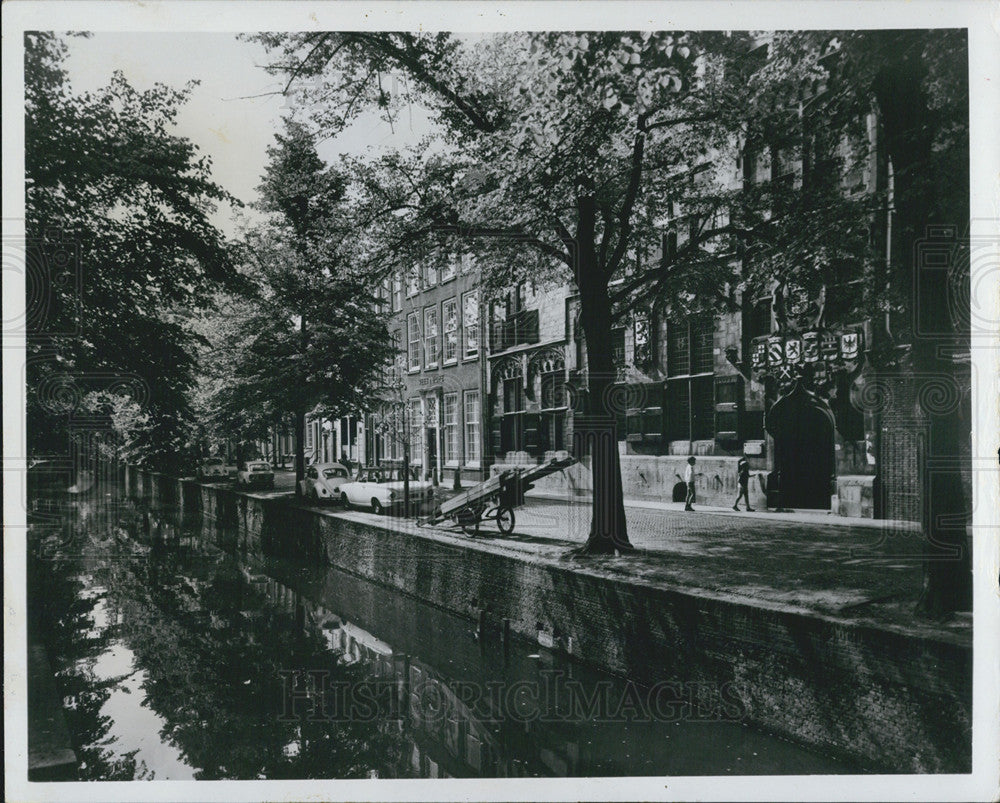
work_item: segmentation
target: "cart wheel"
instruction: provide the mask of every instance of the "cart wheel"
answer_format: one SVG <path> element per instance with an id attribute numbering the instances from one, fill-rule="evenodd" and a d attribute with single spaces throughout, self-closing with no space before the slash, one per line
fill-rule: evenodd
<path id="1" fill-rule="evenodd" d="M 505 534 L 509 534 L 513 531 L 515 524 L 515 517 L 513 509 L 509 507 L 500 507 L 497 512 L 496 518 L 497 526 L 501 533 Z"/>

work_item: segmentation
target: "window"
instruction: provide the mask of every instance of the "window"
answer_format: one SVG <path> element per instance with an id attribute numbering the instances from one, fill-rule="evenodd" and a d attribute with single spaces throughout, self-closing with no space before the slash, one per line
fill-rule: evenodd
<path id="1" fill-rule="evenodd" d="M 541 374 L 541 412 L 539 430 L 539 447 L 541 451 L 559 451 L 565 448 L 564 440 L 566 411 L 565 377 L 562 369 Z"/>
<path id="2" fill-rule="evenodd" d="M 689 328 L 687 323 L 675 323 L 671 322 L 668 326 L 668 376 L 675 376 L 686 375 L 690 373 L 690 349 Z"/>
<path id="3" fill-rule="evenodd" d="M 714 320 L 710 315 L 686 321 L 669 323 L 668 331 L 667 440 L 705 440 L 714 437 L 715 424 L 714 419 Z"/>
<path id="4" fill-rule="evenodd" d="M 710 316 L 691 323 L 691 361 L 693 374 L 712 373 L 714 366 L 714 321 Z"/>
<path id="5" fill-rule="evenodd" d="M 420 343 L 421 339 L 419 327 L 419 317 L 417 313 L 412 312 L 407 317 L 408 347 L 407 364 L 409 372 L 419 371 L 420 367 Z"/>
<path id="6" fill-rule="evenodd" d="M 419 398 L 412 398 L 409 402 L 410 448 L 410 463 L 422 464 L 423 460 L 423 417 L 422 413 L 421 402 Z"/>
<path id="7" fill-rule="evenodd" d="M 412 266 L 407 275 L 407 296 L 411 297 L 418 294 L 420 290 L 420 266 Z"/>
<path id="8" fill-rule="evenodd" d="M 472 291 L 462 295 L 463 315 L 462 327 L 464 336 L 464 358 L 470 358 L 477 356 L 479 351 L 479 314 L 478 291 Z"/>
<path id="9" fill-rule="evenodd" d="M 424 368 L 431 368 L 437 367 L 439 359 L 438 318 L 437 306 L 425 308 L 424 313 Z"/>
<path id="10" fill-rule="evenodd" d="M 402 280 L 399 275 L 395 275 L 392 280 L 392 287 L 391 310 L 394 312 L 399 312 L 402 308 Z"/>
<path id="11" fill-rule="evenodd" d="M 503 412 L 506 413 L 523 411 L 524 407 L 524 398 L 522 393 L 521 380 L 520 376 L 503 379 Z"/>
<path id="12" fill-rule="evenodd" d="M 458 441 L 458 392 L 445 394 L 443 398 L 443 456 L 445 464 L 457 465 L 459 460 Z"/>
<path id="13" fill-rule="evenodd" d="M 541 379 L 541 407 L 544 409 L 561 408 L 566 406 L 565 395 L 565 378 L 562 370 L 554 371 L 543 373 Z"/>
<path id="14" fill-rule="evenodd" d="M 457 361 L 458 343 L 458 312 L 456 299 L 452 298 L 443 302 L 443 316 L 444 350 L 443 361 L 446 364 Z"/>
<path id="15" fill-rule="evenodd" d="M 425 287 L 429 288 L 434 287 L 438 284 L 438 268 L 432 263 L 428 263 L 425 268 L 424 275 L 424 279 Z"/>
<path id="16" fill-rule="evenodd" d="M 500 452 L 523 451 L 525 447 L 525 429 L 524 396 L 522 388 L 522 379 L 520 375 L 503 379 L 502 388 L 503 413 L 501 422 L 500 441 Z"/>
<path id="17" fill-rule="evenodd" d="M 755 301 L 746 316 L 745 320 L 746 332 L 746 336 L 748 340 L 763 335 L 770 334 L 772 330 L 771 323 L 771 297 L 764 297 Z"/>
<path id="18" fill-rule="evenodd" d="M 469 465 L 477 465 L 480 461 L 480 398 L 478 390 L 467 390 L 464 394 L 464 410 L 465 432 L 464 444 L 465 452 L 465 462 Z"/>
<path id="19" fill-rule="evenodd" d="M 448 260 L 442 269 L 440 278 L 442 284 L 454 278 L 457 274 L 459 263 L 461 257 L 459 255 L 455 255 L 450 259 Z"/>
<path id="20" fill-rule="evenodd" d="M 652 353 L 650 343 L 650 325 L 649 318 L 643 315 L 640 315 L 635 317 L 634 326 L 634 343 L 633 364 L 640 366 L 645 366 L 649 364 L 652 357 Z"/>
<path id="21" fill-rule="evenodd" d="M 702 318 L 681 322 L 671 322 L 668 327 L 668 377 L 711 373 L 714 369 L 714 320 L 710 315 Z"/>

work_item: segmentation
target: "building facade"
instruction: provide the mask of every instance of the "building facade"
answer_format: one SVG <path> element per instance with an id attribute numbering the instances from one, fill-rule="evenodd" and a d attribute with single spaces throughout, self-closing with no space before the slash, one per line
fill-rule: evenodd
<path id="1" fill-rule="evenodd" d="M 847 301 L 863 272 L 860 265 L 838 266 L 837 279 L 816 291 L 776 282 L 755 296 L 734 293 L 734 309 L 688 316 L 670 313 L 672 299 L 657 299 L 623 312 L 611 334 L 618 384 L 614 398 L 625 498 L 682 501 L 684 468 L 689 455 L 697 456 L 696 503 L 731 506 L 738 494 L 737 462 L 745 456 L 751 465 L 750 501 L 756 508 L 825 510 L 845 516 L 919 521 L 922 475 L 921 449 L 927 450 L 924 418 L 929 384 L 908 378 L 906 370 L 875 368 L 875 341 L 886 325 L 861 317 Z M 586 344 L 578 323 L 579 303 L 571 288 L 541 292 L 515 287 L 491 321 L 489 408 L 494 468 L 533 462 L 561 449 L 572 450 L 573 400 L 587 385 Z M 822 145 L 793 137 L 743 146 L 736 164 L 724 164 L 709 153 L 703 177 L 730 190 L 766 184 L 799 190 L 809 181 L 831 181 L 845 198 L 892 197 L 892 175 L 875 110 L 858 118 L 851 135 Z M 967 362 L 957 353 L 953 374 L 933 378 L 931 384 L 959 415 L 968 406 L 970 379 Z M 577 466 L 538 482 L 536 488 L 560 495 L 587 495 L 591 489 L 587 456 Z M 871 214 L 870 227 L 876 261 L 884 261 L 887 276 L 893 248 L 894 213 L 891 204 Z M 661 253 L 684 245 L 685 210 L 673 208 L 668 215 Z M 943 252 L 954 246 L 954 236 L 936 246 Z M 892 346 L 905 357 L 906 343 Z"/>
<path id="2" fill-rule="evenodd" d="M 475 482 L 481 480 L 485 469 L 482 389 L 485 353 L 478 274 L 470 258 L 457 257 L 443 262 L 428 261 L 388 280 L 383 287 L 384 304 L 390 315 L 389 331 L 397 347 L 397 359 L 386 378 L 390 396 L 368 415 L 366 444 L 370 463 L 397 465 L 403 463 L 408 449 L 408 463 L 434 482 Z"/>

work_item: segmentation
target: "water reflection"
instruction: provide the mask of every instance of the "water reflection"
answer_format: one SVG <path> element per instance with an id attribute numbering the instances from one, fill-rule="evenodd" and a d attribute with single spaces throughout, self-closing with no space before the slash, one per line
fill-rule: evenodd
<path id="1" fill-rule="evenodd" d="M 30 523 L 29 593 L 32 637 L 45 640 L 52 656 L 85 779 L 180 778 L 208 779 L 716 774 L 844 772 L 850 768 L 730 721 L 740 714 L 723 690 L 680 683 L 645 690 L 518 643 L 504 650 L 494 629 L 479 638 L 472 623 L 342 572 L 267 558 L 231 554 L 217 545 L 232 542 L 232 533 L 184 528 L 173 509 L 149 510 L 102 491 L 84 499 L 36 504 Z"/>

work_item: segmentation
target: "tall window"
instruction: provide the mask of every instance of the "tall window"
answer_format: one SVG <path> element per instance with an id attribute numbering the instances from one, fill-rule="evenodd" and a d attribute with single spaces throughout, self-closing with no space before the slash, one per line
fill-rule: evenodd
<path id="1" fill-rule="evenodd" d="M 562 369 L 544 373 L 541 377 L 541 400 L 540 447 L 542 451 L 559 451 L 565 448 L 564 435 L 566 412 L 567 408 L 565 386 L 565 377 Z"/>
<path id="2" fill-rule="evenodd" d="M 410 449 L 410 463 L 422 464 L 423 460 L 423 418 L 421 405 L 421 401 L 418 397 L 409 400 Z"/>
<path id="3" fill-rule="evenodd" d="M 402 278 L 397 274 L 392 278 L 392 293 L 391 308 L 393 312 L 399 312 L 402 308 Z"/>
<path id="4" fill-rule="evenodd" d="M 464 433 L 465 463 L 471 465 L 478 465 L 481 458 L 480 445 L 480 398 L 478 390 L 467 390 L 464 394 L 464 414 L 465 428 Z"/>
<path id="5" fill-rule="evenodd" d="M 669 440 L 705 440 L 714 437 L 714 352 L 713 348 L 714 320 L 711 315 L 686 321 L 672 322 L 668 325 L 667 435 Z"/>
<path id="6" fill-rule="evenodd" d="M 407 297 L 411 297 L 418 294 L 420 290 L 421 271 L 420 267 L 415 265 L 411 267 L 407 274 L 406 280 L 407 284 Z"/>
<path id="7" fill-rule="evenodd" d="M 408 347 L 407 364 L 409 372 L 420 370 L 420 347 L 421 341 L 419 325 L 419 315 L 414 311 L 407 316 L 407 327 Z"/>
<path id="8" fill-rule="evenodd" d="M 424 276 L 425 286 L 429 288 L 438 285 L 438 267 L 430 261 L 425 268 Z"/>
<path id="9" fill-rule="evenodd" d="M 458 312 L 456 299 L 452 298 L 443 302 L 443 322 L 444 348 L 443 361 L 446 364 L 457 361 L 458 345 Z"/>
<path id="10" fill-rule="evenodd" d="M 439 359 L 438 311 L 436 306 L 432 306 L 424 309 L 424 368 L 431 368 L 437 367 Z"/>
<path id="11" fill-rule="evenodd" d="M 522 388 L 522 378 L 519 374 L 503 379 L 502 387 L 503 414 L 501 419 L 500 438 L 500 453 L 525 450 L 525 427 L 524 396 Z"/>
<path id="12" fill-rule="evenodd" d="M 445 394 L 443 398 L 443 436 L 444 464 L 457 465 L 459 460 L 458 441 L 458 392 Z"/>
<path id="13" fill-rule="evenodd" d="M 479 315 L 478 290 L 463 294 L 462 298 L 463 312 L 464 357 L 469 358 L 477 356 L 479 351 Z"/>

